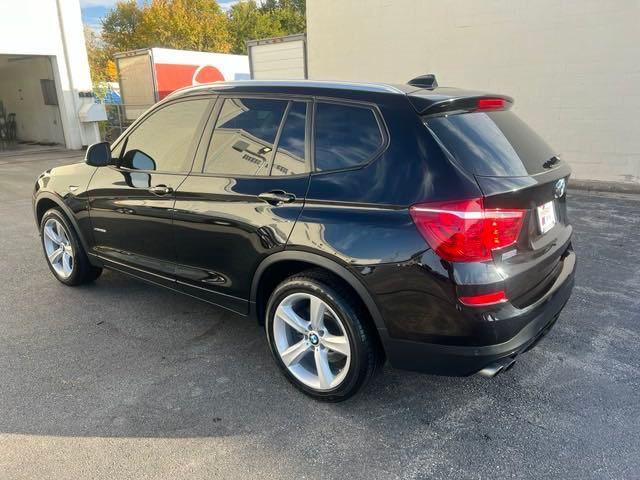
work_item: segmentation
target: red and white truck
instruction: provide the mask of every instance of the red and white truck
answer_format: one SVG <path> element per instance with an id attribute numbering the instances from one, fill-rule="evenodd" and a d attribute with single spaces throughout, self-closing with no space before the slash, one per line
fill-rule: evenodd
<path id="1" fill-rule="evenodd" d="M 115 60 L 118 73 L 122 102 L 125 107 L 125 115 L 128 120 L 134 120 L 150 106 L 177 89 L 188 86 L 219 81 L 250 79 L 249 56 L 158 48 L 149 48 L 115 54 Z"/>

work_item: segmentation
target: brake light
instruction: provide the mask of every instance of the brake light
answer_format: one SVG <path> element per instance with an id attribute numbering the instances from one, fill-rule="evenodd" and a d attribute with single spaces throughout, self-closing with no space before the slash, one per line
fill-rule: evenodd
<path id="1" fill-rule="evenodd" d="M 454 262 L 487 261 L 492 259 L 491 250 L 503 248 L 515 243 L 521 230 L 525 210 L 513 209 L 485 209 L 481 198 L 450 202 L 427 203 L 415 205 L 410 208 L 410 213 L 414 223 L 428 244 L 442 259 Z"/>
<path id="2" fill-rule="evenodd" d="M 475 307 L 480 306 L 485 306 L 497 304 L 502 303 L 507 301 L 507 299 L 504 291 L 500 290 L 492 293 L 478 295 L 468 296 L 463 296 L 459 297 L 460 302 L 466 305 Z"/>
<path id="3" fill-rule="evenodd" d="M 501 98 L 479 98 L 477 104 L 476 111 L 488 111 L 501 110 L 505 109 L 506 105 L 506 101 Z"/>

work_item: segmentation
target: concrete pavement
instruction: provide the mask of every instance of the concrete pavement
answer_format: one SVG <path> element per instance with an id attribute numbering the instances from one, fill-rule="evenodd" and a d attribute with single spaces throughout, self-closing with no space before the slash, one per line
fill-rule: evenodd
<path id="1" fill-rule="evenodd" d="M 640 197 L 609 194 L 568 193 L 579 269 L 575 292 L 552 332 L 534 349 L 521 357 L 513 369 L 495 379 L 435 377 L 386 369 L 361 395 L 345 403 L 330 405 L 314 402 L 293 389 L 274 367 L 260 326 L 206 304 L 108 271 L 93 285 L 68 289 L 53 279 L 45 264 L 31 210 L 31 191 L 37 173 L 79 157 L 72 151 L 13 158 L 0 164 L 1 267 L 4 274 L 0 297 L 0 479 L 59 478 L 327 478 L 452 478 L 559 478 L 566 479 L 635 478 L 640 476 Z"/>

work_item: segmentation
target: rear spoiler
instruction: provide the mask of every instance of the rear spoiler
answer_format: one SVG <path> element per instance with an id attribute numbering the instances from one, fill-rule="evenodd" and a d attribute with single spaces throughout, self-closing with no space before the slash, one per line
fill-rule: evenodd
<path id="1" fill-rule="evenodd" d="M 433 98 L 433 96 L 422 96 L 417 92 L 413 92 L 407 96 L 410 101 L 419 114 L 423 116 L 437 116 L 460 113 L 479 112 L 508 110 L 512 107 L 514 102 L 513 98 L 505 95 L 484 94 L 466 95 L 457 97 Z"/>

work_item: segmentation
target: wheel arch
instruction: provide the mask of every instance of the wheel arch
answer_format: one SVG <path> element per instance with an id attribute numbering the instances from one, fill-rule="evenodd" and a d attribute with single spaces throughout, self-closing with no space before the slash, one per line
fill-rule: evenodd
<path id="1" fill-rule="evenodd" d="M 69 207 L 57 196 L 47 192 L 41 192 L 35 200 L 34 211 L 39 231 L 41 219 L 47 211 L 52 208 L 56 208 L 60 209 L 67 219 L 72 225 L 85 251 L 88 252 L 88 245 L 76 220 L 75 216 Z"/>
<path id="2" fill-rule="evenodd" d="M 262 261 L 257 268 L 252 281 L 250 300 L 250 313 L 253 318 L 260 322 L 261 309 L 265 306 L 261 305 L 260 296 L 262 281 L 270 271 L 280 265 L 287 264 L 305 266 L 299 270 L 316 267 L 322 268 L 332 273 L 351 287 L 359 296 L 370 315 L 376 329 L 380 332 L 386 330 L 382 316 L 373 298 L 361 281 L 345 267 L 331 259 L 315 253 L 295 250 L 286 250 L 271 255 Z"/>

